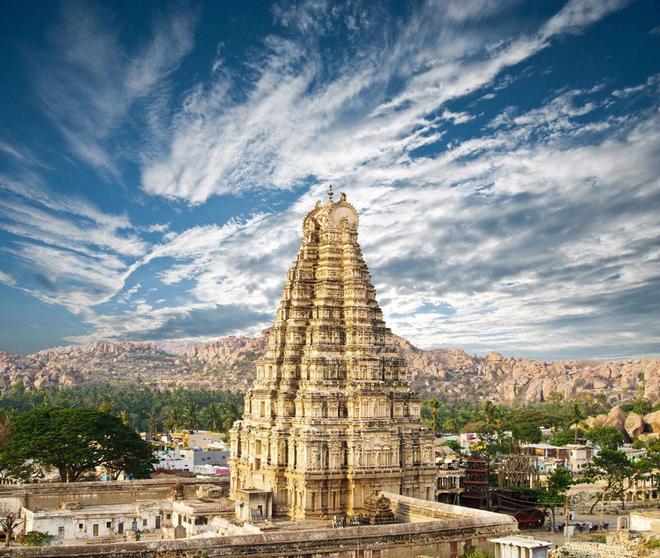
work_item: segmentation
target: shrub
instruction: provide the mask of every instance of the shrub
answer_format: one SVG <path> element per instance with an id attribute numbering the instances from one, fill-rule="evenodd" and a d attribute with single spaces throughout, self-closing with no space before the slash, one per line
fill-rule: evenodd
<path id="1" fill-rule="evenodd" d="M 36 531 L 30 531 L 23 536 L 23 543 L 27 546 L 40 547 L 44 546 L 48 546 L 56 537 L 48 533 Z"/>

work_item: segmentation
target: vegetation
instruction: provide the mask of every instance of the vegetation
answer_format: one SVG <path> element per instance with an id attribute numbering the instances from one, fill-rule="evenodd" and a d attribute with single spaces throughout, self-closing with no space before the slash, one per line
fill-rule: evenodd
<path id="1" fill-rule="evenodd" d="M 557 468 L 548 475 L 547 483 L 545 487 L 541 488 L 527 488 L 520 490 L 524 499 L 534 502 L 539 506 L 551 512 L 551 527 L 554 532 L 556 522 L 555 517 L 555 513 L 556 507 L 563 505 L 566 492 L 573 483 L 573 478 L 571 472 L 567 469 L 561 468 Z"/>
<path id="2" fill-rule="evenodd" d="M 104 466 L 115 479 L 122 471 L 137 478 L 144 478 L 150 475 L 154 458 L 150 445 L 142 440 L 137 433 L 115 416 L 95 409 L 42 406 L 20 414 L 12 420 L 10 432 L 0 459 L 0 467 L 7 478 L 26 480 L 39 477 L 43 471 L 52 468 L 58 470 L 62 482 L 78 481 L 99 466 Z"/>
<path id="3" fill-rule="evenodd" d="M 601 449 L 616 450 L 624 443 L 623 435 L 615 428 L 611 426 L 603 425 L 601 426 L 597 426 L 587 431 L 586 434 L 587 438 L 598 445 Z"/>
<path id="4" fill-rule="evenodd" d="M 24 545 L 29 546 L 38 547 L 47 546 L 51 544 L 56 537 L 48 533 L 41 532 L 37 531 L 30 531 L 23 536 L 21 540 Z"/>
<path id="5" fill-rule="evenodd" d="M 433 396 L 427 399 L 422 409 L 422 416 L 428 426 L 435 432 L 444 432 L 451 433 L 466 432 L 491 433 L 499 431 L 511 431 L 515 441 L 522 443 L 534 443 L 541 440 L 540 426 L 551 429 L 563 444 L 573 442 L 585 432 L 582 423 L 585 417 L 606 412 L 611 408 L 604 394 L 583 393 L 570 401 L 564 401 L 560 394 L 551 393 L 545 402 L 533 404 L 525 407 L 509 407 L 488 401 L 482 404 L 477 401 L 462 399 L 451 401 L 441 400 Z M 571 428 L 575 424 L 579 428 Z M 643 405 L 638 400 L 637 405 Z"/>
<path id="6" fill-rule="evenodd" d="M 227 431 L 242 414 L 243 396 L 226 391 L 190 390 L 179 389 L 173 390 L 159 390 L 138 384 L 116 386 L 106 385 L 93 387 L 83 386 L 64 388 L 32 389 L 26 390 L 20 381 L 12 389 L 0 397 L 0 445 L 3 437 L 3 417 L 10 416 L 42 406 L 95 408 L 121 417 L 124 422 L 139 431 L 154 433 L 165 429 L 196 428 Z"/>

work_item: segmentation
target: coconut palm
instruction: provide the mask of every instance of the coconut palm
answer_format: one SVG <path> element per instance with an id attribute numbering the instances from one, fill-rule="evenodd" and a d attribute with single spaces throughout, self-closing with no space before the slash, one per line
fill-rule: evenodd
<path id="1" fill-rule="evenodd" d="M 211 403 L 204 409 L 203 414 L 204 419 L 208 427 L 212 430 L 217 431 L 222 428 L 225 413 L 223 407 L 218 403 Z"/>

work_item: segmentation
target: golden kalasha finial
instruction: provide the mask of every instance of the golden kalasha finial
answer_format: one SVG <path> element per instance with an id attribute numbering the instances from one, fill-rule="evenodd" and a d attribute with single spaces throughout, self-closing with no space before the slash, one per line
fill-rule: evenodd
<path id="1" fill-rule="evenodd" d="M 332 202 L 333 200 L 333 196 L 334 194 L 332 185 L 331 183 L 328 187 L 328 189 L 327 193 L 329 201 Z"/>

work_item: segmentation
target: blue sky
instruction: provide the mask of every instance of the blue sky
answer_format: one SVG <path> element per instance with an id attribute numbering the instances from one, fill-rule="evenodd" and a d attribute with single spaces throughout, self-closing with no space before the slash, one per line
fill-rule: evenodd
<path id="1" fill-rule="evenodd" d="M 660 4 L 654 1 L 594 0 L 547 1 L 467 0 L 440 2 L 307 2 L 4 2 L 0 20 L 0 308 L 0 349 L 21 353 L 98 339 L 178 339 L 257 333 L 270 323 L 299 240 L 301 219 L 332 182 L 361 212 L 360 241 L 388 323 L 392 330 L 424 348 L 455 346 L 477 354 L 490 350 L 541 358 L 621 358 L 660 353 L 660 135 L 658 108 L 660 81 Z"/>

